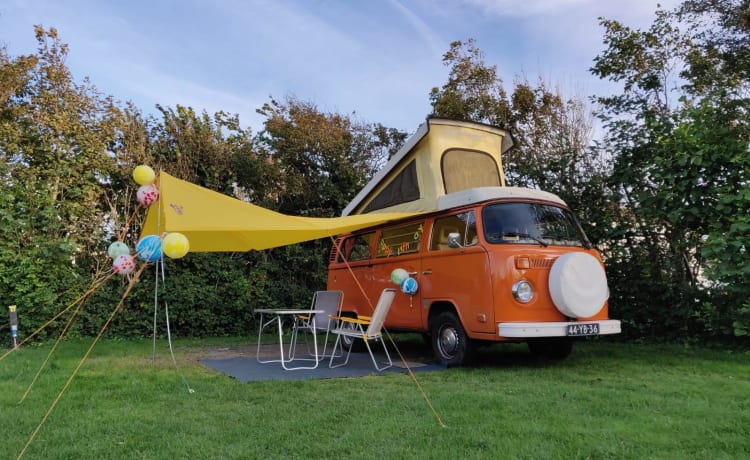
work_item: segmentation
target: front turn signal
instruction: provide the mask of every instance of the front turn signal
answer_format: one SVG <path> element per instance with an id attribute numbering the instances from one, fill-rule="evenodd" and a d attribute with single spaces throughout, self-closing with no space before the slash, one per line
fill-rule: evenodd
<path id="1" fill-rule="evenodd" d="M 515 268 L 520 270 L 521 269 L 529 269 L 530 267 L 530 261 L 528 257 L 518 257 L 516 258 L 515 259 Z"/>

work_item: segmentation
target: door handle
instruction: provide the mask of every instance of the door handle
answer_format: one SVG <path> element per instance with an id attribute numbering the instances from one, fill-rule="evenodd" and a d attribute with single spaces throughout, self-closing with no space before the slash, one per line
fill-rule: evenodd
<path id="1" fill-rule="evenodd" d="M 408 272 L 408 275 L 413 276 L 417 275 L 419 273 L 415 271 L 413 272 Z"/>
<path id="2" fill-rule="evenodd" d="M 427 275 L 432 274 L 432 270 L 430 269 L 426 270 L 422 272 L 423 275 Z"/>

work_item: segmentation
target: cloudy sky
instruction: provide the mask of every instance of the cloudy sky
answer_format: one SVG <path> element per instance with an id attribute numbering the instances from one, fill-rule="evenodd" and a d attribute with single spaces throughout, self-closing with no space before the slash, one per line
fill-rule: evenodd
<path id="1" fill-rule="evenodd" d="M 566 94 L 603 94 L 609 87 L 588 73 L 593 59 L 603 48 L 598 16 L 619 20 L 632 27 L 645 28 L 652 22 L 657 3 L 668 9 L 679 3 L 675 0 L 149 0 L 1 0 L 0 5 L 0 42 L 11 56 L 35 53 L 34 24 L 57 28 L 61 40 L 70 46 L 68 65 L 78 81 L 87 75 L 99 90 L 122 101 L 133 101 L 144 113 L 153 113 L 155 104 L 167 106 L 183 105 L 213 113 L 220 110 L 239 114 L 242 124 L 258 132 L 263 120 L 254 112 L 272 97 L 279 99 L 289 95 L 314 103 L 322 111 L 355 114 L 359 119 L 413 132 L 430 111 L 428 91 L 447 82 L 448 69 L 441 60 L 452 41 L 474 38 L 488 65 L 496 65 L 508 89 L 518 74 L 560 86 Z"/>

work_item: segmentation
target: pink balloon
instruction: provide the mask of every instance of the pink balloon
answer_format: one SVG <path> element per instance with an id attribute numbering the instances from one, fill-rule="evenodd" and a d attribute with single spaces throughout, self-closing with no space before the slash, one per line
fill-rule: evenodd
<path id="1" fill-rule="evenodd" d="M 153 184 L 148 184 L 140 186 L 137 192 L 137 201 L 141 204 L 145 206 L 149 206 L 155 202 L 159 199 L 159 191 L 157 187 Z"/>
<path id="2" fill-rule="evenodd" d="M 116 257 L 113 262 L 113 270 L 115 274 L 125 275 L 131 273 L 135 269 L 136 263 L 135 258 L 127 254 L 123 254 Z"/>

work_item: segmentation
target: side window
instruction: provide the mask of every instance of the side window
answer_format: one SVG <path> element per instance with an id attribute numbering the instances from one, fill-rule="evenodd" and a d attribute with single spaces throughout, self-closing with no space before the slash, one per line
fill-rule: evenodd
<path id="1" fill-rule="evenodd" d="M 433 226 L 430 250 L 438 250 L 453 249 L 449 246 L 448 235 L 456 232 L 459 236 L 459 244 L 462 246 L 474 246 L 477 242 L 477 236 L 475 215 L 474 211 L 467 212 L 445 217 L 435 219 Z"/>
<path id="2" fill-rule="evenodd" d="M 378 258 L 395 256 L 420 252 L 423 230 L 423 223 L 420 222 L 382 231 L 377 246 L 377 256 Z"/>
<path id="3" fill-rule="evenodd" d="M 477 244 L 478 240 L 475 214 L 473 210 L 466 213 L 459 214 L 460 218 L 466 222 L 466 232 L 464 242 L 465 240 L 464 246 L 473 246 Z"/>
<path id="4" fill-rule="evenodd" d="M 370 248 L 370 243 L 372 240 L 375 232 L 355 236 L 354 238 L 352 250 L 348 258 L 349 261 L 367 260 L 371 257 Z"/>
<path id="5" fill-rule="evenodd" d="M 336 262 L 342 263 L 344 260 L 349 261 L 356 261 L 369 259 L 371 255 L 370 252 L 370 243 L 374 237 L 374 232 L 364 234 L 351 236 L 344 241 L 341 246 L 341 251 Z"/>

